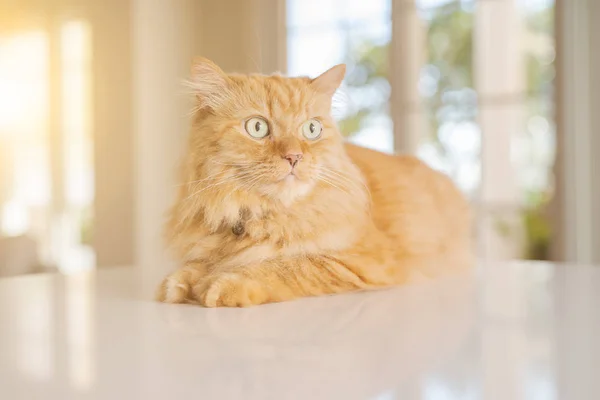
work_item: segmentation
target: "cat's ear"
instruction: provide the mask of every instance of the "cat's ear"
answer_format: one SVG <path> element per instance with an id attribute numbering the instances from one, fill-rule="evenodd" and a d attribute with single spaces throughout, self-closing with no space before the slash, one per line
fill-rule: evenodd
<path id="1" fill-rule="evenodd" d="M 341 84 L 344 78 L 346 70 L 346 64 L 340 64 L 331 68 L 316 78 L 311 81 L 311 85 L 316 91 L 327 95 L 332 96 Z"/>
<path id="2" fill-rule="evenodd" d="M 199 108 L 215 108 L 222 104 L 228 96 L 230 89 L 230 81 L 226 74 L 213 62 L 203 57 L 196 57 L 193 61 L 191 71 L 191 78 L 188 82 L 188 86 L 191 88 L 199 103 Z"/>

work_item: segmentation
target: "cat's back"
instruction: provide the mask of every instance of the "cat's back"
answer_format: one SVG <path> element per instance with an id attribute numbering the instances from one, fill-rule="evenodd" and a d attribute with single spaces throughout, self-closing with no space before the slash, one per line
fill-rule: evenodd
<path id="1" fill-rule="evenodd" d="M 470 212 L 468 204 L 463 195 L 446 175 L 432 169 L 416 157 L 407 155 L 391 155 L 353 145 L 347 144 L 345 150 L 364 175 L 372 196 L 372 214 L 376 225 L 391 235 L 407 239 L 411 242 L 428 243 L 432 245 L 439 241 L 444 241 L 451 235 L 468 235 L 470 228 Z"/>
<path id="2" fill-rule="evenodd" d="M 358 166 L 372 189 L 384 188 L 389 189 L 394 187 L 408 185 L 407 189 L 411 189 L 417 191 L 422 188 L 432 190 L 436 192 L 440 190 L 447 190 L 454 193 L 445 193 L 449 195 L 457 195 L 462 198 L 462 196 L 453 183 L 446 175 L 434 170 L 422 161 L 416 157 L 411 155 L 392 155 L 369 149 L 351 144 L 345 144 L 346 150 L 352 161 Z"/>

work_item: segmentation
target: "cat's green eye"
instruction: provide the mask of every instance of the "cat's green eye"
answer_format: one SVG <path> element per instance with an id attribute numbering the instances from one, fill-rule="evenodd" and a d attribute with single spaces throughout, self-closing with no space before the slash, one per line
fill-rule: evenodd
<path id="1" fill-rule="evenodd" d="M 254 117 L 245 122 L 245 129 L 249 135 L 253 137 L 258 139 L 266 137 L 269 133 L 269 126 L 266 120 L 260 117 Z"/>
<path id="2" fill-rule="evenodd" d="M 307 121 L 302 125 L 302 133 L 304 137 L 310 140 L 314 140 L 320 137 L 322 132 L 322 125 L 317 119 L 311 119 Z"/>

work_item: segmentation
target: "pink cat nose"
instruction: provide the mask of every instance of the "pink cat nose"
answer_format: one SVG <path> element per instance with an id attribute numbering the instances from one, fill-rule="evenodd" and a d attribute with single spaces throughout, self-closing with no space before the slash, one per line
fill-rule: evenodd
<path id="1" fill-rule="evenodd" d="M 285 158 L 289 163 L 292 167 L 295 167 L 299 161 L 301 161 L 303 157 L 303 154 L 301 153 L 288 153 L 282 158 Z"/>

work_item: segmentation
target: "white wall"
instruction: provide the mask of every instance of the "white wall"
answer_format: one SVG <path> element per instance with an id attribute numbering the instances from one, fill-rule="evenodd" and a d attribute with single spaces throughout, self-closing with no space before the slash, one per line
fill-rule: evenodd
<path id="1" fill-rule="evenodd" d="M 592 261 L 600 266 L 600 76 L 597 71 L 600 71 L 600 23 L 600 3 L 598 0 L 590 2 L 590 11 L 589 15 L 590 27 L 590 40 L 589 47 L 591 66 L 590 64 L 591 77 L 592 81 L 590 86 L 591 90 L 591 104 L 590 109 L 594 111 L 591 113 L 592 141 L 591 147 L 593 152 L 592 161 L 592 177 L 593 181 L 592 186 L 592 223 L 593 229 L 592 238 L 593 248 Z"/>
<path id="2" fill-rule="evenodd" d="M 202 55 L 213 60 L 226 71 L 244 72 L 249 73 L 253 72 L 272 73 L 278 71 L 285 71 L 286 63 L 285 0 L 245 0 L 221 1 L 201 0 L 202 28 Z"/>
<path id="3" fill-rule="evenodd" d="M 179 0 L 175 2 L 166 2 L 162 0 L 133 0 L 133 48 L 134 92 L 133 99 L 135 106 L 134 120 L 135 176 L 135 263 L 145 268 L 167 267 L 169 260 L 164 249 L 162 233 L 166 210 L 172 201 L 175 185 L 176 170 L 188 131 L 190 102 L 181 83 L 188 74 L 193 57 L 199 48 L 198 3 L 193 0 Z"/>
<path id="4" fill-rule="evenodd" d="M 132 78 L 134 72 L 132 68 L 132 54 L 133 44 L 130 39 L 131 23 L 131 9 L 128 1 L 116 0 L 89 3 L 89 15 L 92 25 L 93 67 L 93 117 L 95 188 L 94 233 L 94 244 L 98 266 L 115 265 L 128 265 L 134 262 L 134 174 L 132 156 L 134 152 L 133 131 L 133 114 L 134 110 Z"/>
<path id="5" fill-rule="evenodd" d="M 600 162 L 597 157 L 600 152 L 600 77 L 597 72 L 600 68 L 600 27 L 597 22 L 600 17 L 600 3 L 595 0 L 558 0 L 556 16 L 558 41 L 557 46 L 557 143 L 558 157 L 555 170 L 556 178 L 556 192 L 552 212 L 554 231 L 554 259 L 584 263 L 600 263 L 600 177 Z"/>
<path id="6" fill-rule="evenodd" d="M 99 106 L 109 101 L 102 91 L 98 96 L 97 115 L 102 121 L 98 123 L 96 161 L 98 187 L 96 199 L 96 245 L 99 267 L 121 264 L 136 264 L 149 273 L 150 279 L 165 274 L 171 264 L 162 239 L 162 229 L 165 219 L 165 213 L 171 202 L 175 191 L 177 167 L 189 129 L 190 96 L 186 94 L 180 80 L 187 78 L 193 56 L 200 55 L 211 58 L 227 71 L 246 72 L 271 72 L 285 69 L 285 0 L 247 0 L 215 1 L 179 0 L 175 1 L 151 0 L 132 0 L 129 5 L 125 2 L 108 6 L 103 3 L 97 17 L 109 38 L 99 38 L 99 61 L 103 68 L 97 75 L 96 84 L 114 93 L 122 93 L 123 97 L 114 99 L 116 116 Z M 105 22 L 116 10 L 120 13 L 114 24 Z M 115 44 L 114 57 L 105 53 L 111 44 Z M 124 110 L 116 110 L 117 103 Z"/>

